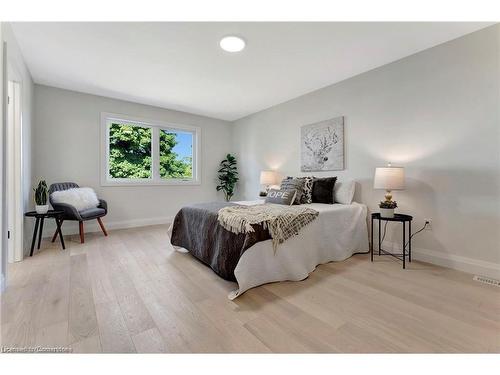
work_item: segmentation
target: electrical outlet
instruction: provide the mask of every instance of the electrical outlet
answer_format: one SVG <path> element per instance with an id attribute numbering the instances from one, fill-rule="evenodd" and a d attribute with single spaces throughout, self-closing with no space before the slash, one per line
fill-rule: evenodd
<path id="1" fill-rule="evenodd" d="M 432 230 L 432 219 L 428 218 L 424 218 L 424 222 L 428 224 L 426 225 L 425 229 L 428 230 Z"/>

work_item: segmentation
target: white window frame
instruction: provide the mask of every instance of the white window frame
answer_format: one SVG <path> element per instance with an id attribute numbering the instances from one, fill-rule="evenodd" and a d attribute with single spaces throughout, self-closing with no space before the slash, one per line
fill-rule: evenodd
<path id="1" fill-rule="evenodd" d="M 144 186 L 167 185 L 201 185 L 201 180 L 200 167 L 201 163 L 200 159 L 201 153 L 201 127 L 179 124 L 135 117 L 134 116 L 102 112 L 101 117 L 100 141 L 101 147 L 101 163 L 100 161 L 101 186 Z M 121 122 L 142 127 L 147 127 L 152 129 L 152 142 L 151 147 L 152 171 L 151 178 L 112 178 L 109 174 L 109 133 L 110 125 L 115 122 Z M 165 179 L 160 177 L 159 160 L 159 138 L 161 130 L 189 132 L 193 134 L 192 157 L 192 178 L 178 179 Z"/>

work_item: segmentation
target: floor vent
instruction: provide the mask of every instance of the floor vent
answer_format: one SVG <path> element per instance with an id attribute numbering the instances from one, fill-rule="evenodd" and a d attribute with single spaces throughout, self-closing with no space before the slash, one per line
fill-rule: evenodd
<path id="1" fill-rule="evenodd" d="M 473 280 L 481 282 L 487 284 L 500 287 L 500 281 L 491 278 L 475 275 L 473 278 Z"/>

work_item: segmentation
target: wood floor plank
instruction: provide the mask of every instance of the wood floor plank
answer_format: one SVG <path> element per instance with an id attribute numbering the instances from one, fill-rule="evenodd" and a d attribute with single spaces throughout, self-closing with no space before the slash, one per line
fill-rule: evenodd
<path id="1" fill-rule="evenodd" d="M 408 326 L 407 331 L 413 332 L 417 336 L 423 336 L 430 345 L 433 343 L 437 345 L 448 342 L 449 349 L 453 352 L 463 350 L 474 341 L 480 351 L 486 349 L 491 336 L 485 332 L 482 333 L 486 335 L 473 335 L 470 326 L 461 323 L 426 306 L 421 306 L 410 301 L 406 301 L 383 291 L 379 291 L 368 285 L 364 285 L 357 283 L 352 283 L 340 274 L 335 279 L 335 289 L 331 293 L 341 299 L 344 296 L 351 296 L 362 302 L 364 308 L 359 308 L 353 311 L 368 311 L 377 312 L 387 320 L 394 319 L 399 319 L 401 323 L 406 320 Z M 317 275 L 324 271 L 320 270 Z"/>
<path id="2" fill-rule="evenodd" d="M 187 341 L 183 334 L 182 329 L 177 322 L 176 316 L 169 308 L 169 306 L 162 302 L 147 288 L 141 288 L 140 290 L 141 296 L 147 307 L 154 321 L 164 340 L 166 348 L 166 352 L 173 353 L 187 353 L 191 351 Z"/>
<path id="3" fill-rule="evenodd" d="M 33 261 L 28 263 L 27 271 L 29 275 L 20 278 L 20 285 L 14 285 L 14 294 L 7 300 L 1 299 L 3 313 L 2 316 L 2 328 L 1 332 L 3 345 L 22 347 L 34 346 L 36 342 L 37 328 L 42 317 L 39 313 L 44 301 L 44 296 L 48 287 L 47 283 L 53 270 L 50 263 L 46 263 L 45 259 L 50 256 L 50 252 L 39 264 Z"/>
<path id="4" fill-rule="evenodd" d="M 88 270 L 87 263 L 86 254 L 78 254 L 80 255 L 71 256 L 70 269 L 71 274 L 70 279 L 69 317 L 69 333 L 70 343 L 80 341 L 89 337 L 94 336 L 97 332 L 97 324 L 96 313 Z"/>
<path id="5" fill-rule="evenodd" d="M 136 348 L 138 353 L 166 353 L 166 346 L 162 336 L 157 328 L 153 328 L 134 335 L 132 338 L 133 342 Z"/>
<path id="6" fill-rule="evenodd" d="M 141 288 L 141 293 L 143 293 L 143 299 L 151 304 L 152 299 L 158 312 L 163 313 L 163 319 L 167 318 L 170 323 L 168 327 L 164 326 L 161 321 L 156 320 L 156 324 L 159 325 L 160 330 L 165 337 L 165 334 L 161 327 L 168 330 L 167 336 L 177 341 L 177 337 L 181 337 L 183 343 L 186 343 L 190 351 L 216 353 L 225 352 L 227 348 L 227 344 L 224 340 L 220 340 L 221 334 L 205 315 L 201 311 L 187 296 L 179 292 L 179 289 L 174 285 L 166 283 L 165 280 L 156 280 L 149 285 L 149 289 Z"/>
<path id="7" fill-rule="evenodd" d="M 99 335 L 101 347 L 104 353 L 132 353 L 136 352 L 135 347 L 133 343 L 119 307 L 116 302 L 96 304 L 96 312 L 99 325 Z"/>
<path id="8" fill-rule="evenodd" d="M 257 318 L 249 322 L 245 323 L 244 327 L 252 334 L 267 346 L 273 353 L 308 353 L 315 352 L 315 348 L 303 342 L 292 335 L 289 331 L 278 326 L 275 323 L 272 319 L 264 318 Z"/>
<path id="9" fill-rule="evenodd" d="M 153 320 L 139 295 L 130 275 L 135 272 L 141 274 L 141 270 L 137 268 L 135 264 L 131 263 L 125 264 L 120 261 L 120 254 L 127 251 L 125 247 L 121 246 L 117 248 L 109 249 L 104 253 L 103 258 L 107 265 L 107 269 L 110 275 L 111 283 L 119 305 L 122 312 L 123 318 L 129 330 L 132 335 L 142 332 L 155 327 Z"/>
<path id="10" fill-rule="evenodd" d="M 440 289 L 447 288 L 449 281 L 444 279 L 440 281 L 440 286 L 436 288 L 435 280 L 422 283 L 415 285 L 419 282 L 410 273 L 386 274 L 380 274 L 373 271 L 375 270 L 368 270 L 362 273 L 349 271 L 343 273 L 342 276 L 356 282 L 371 286 L 379 291 L 384 291 L 398 297 L 411 303 L 416 303 L 422 306 L 432 306 L 433 310 L 463 321 L 464 323 L 473 322 L 485 327 L 495 330 L 500 330 L 500 322 L 496 319 L 500 313 L 500 306 L 496 306 L 485 296 L 481 296 L 480 293 L 472 292 L 472 298 L 463 299 L 463 292 L 458 294 L 452 293 L 443 294 Z M 477 309 L 478 304 L 486 307 L 479 312 Z M 470 313 L 464 315 L 464 310 Z M 441 303 L 435 304 L 438 299 Z M 335 269 L 330 271 L 335 274 Z"/>
<path id="11" fill-rule="evenodd" d="M 99 334 L 89 337 L 80 341 L 72 343 L 70 346 L 73 353 L 101 353 L 102 351 Z"/>
<path id="12" fill-rule="evenodd" d="M 39 317 L 38 327 L 42 328 L 51 325 L 62 322 L 68 322 L 69 318 L 69 312 L 70 278 L 69 256 L 68 259 L 64 262 L 59 263 L 58 266 L 54 267 L 54 272 L 50 275 L 46 285 L 46 291 L 43 297 L 41 307 L 38 313 Z"/>
<path id="13" fill-rule="evenodd" d="M 91 280 L 94 303 L 97 304 L 117 301 L 113 288 L 110 281 L 108 271 L 105 263 L 101 255 L 100 249 L 96 245 L 87 252 L 87 260 L 90 274 L 92 275 Z"/>
<path id="14" fill-rule="evenodd" d="M 464 351 L 471 343 L 480 351 L 490 351 L 494 344 L 498 336 L 498 330 L 492 330 L 473 324 L 471 320 L 464 321 L 455 317 L 451 314 L 444 314 L 439 307 L 436 309 L 435 305 L 420 304 L 415 300 L 411 300 L 395 295 L 386 292 L 382 292 L 370 286 L 366 287 L 360 287 L 360 284 L 341 277 L 339 280 L 342 285 L 347 287 L 350 291 L 357 290 L 366 298 L 375 295 L 375 298 L 379 300 L 383 299 L 395 309 L 409 318 L 427 322 L 428 326 L 422 326 L 421 331 L 426 331 L 430 334 L 437 334 L 457 343 L 456 347 Z M 432 325 L 432 332 L 427 328 Z"/>
<path id="15" fill-rule="evenodd" d="M 200 310 L 221 333 L 227 342 L 228 351 L 237 353 L 241 352 L 260 353 L 267 353 L 272 351 L 267 346 L 254 335 L 250 333 L 243 323 L 232 310 L 227 308 L 227 303 L 207 299 L 197 304 Z"/>
<path id="16" fill-rule="evenodd" d="M 53 347 L 68 348 L 68 321 L 63 321 L 61 322 L 46 326 L 37 330 L 35 342 L 36 346 L 47 347 Z"/>

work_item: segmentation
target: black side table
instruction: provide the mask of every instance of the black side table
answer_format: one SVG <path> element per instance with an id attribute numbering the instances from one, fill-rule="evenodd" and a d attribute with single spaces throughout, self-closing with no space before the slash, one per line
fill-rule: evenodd
<path id="1" fill-rule="evenodd" d="M 373 239 L 374 235 L 373 226 L 374 220 L 378 220 L 378 255 L 390 255 L 398 259 L 403 261 L 403 269 L 407 268 L 405 260 L 407 255 L 410 263 L 411 261 L 411 223 L 413 218 L 409 215 L 399 214 L 394 214 L 394 218 L 389 218 L 381 217 L 380 213 L 372 213 L 371 218 L 371 245 L 370 243 L 371 260 L 373 263 L 373 253 L 374 241 Z M 401 222 L 403 225 L 403 240 L 402 253 L 398 254 L 391 253 L 381 248 L 382 244 L 381 237 L 381 220 L 390 221 Z M 406 250 L 406 223 L 408 223 L 408 253 Z"/>
<path id="2" fill-rule="evenodd" d="M 37 249 L 40 249 L 41 239 L 43 230 L 43 226 L 45 218 L 54 218 L 57 226 L 57 229 L 63 250 L 65 246 L 61 229 L 63 211 L 50 210 L 44 214 L 40 214 L 35 211 L 31 211 L 24 214 L 27 217 L 35 217 L 36 219 L 32 240 L 31 247 L 30 256 L 34 255 L 33 254 L 37 233 L 38 231 L 38 244 Z"/>

